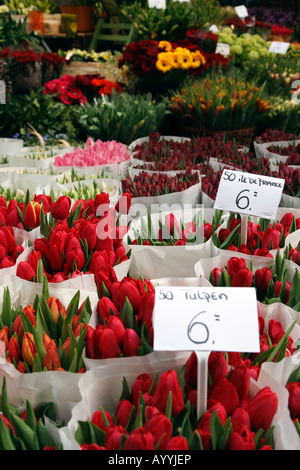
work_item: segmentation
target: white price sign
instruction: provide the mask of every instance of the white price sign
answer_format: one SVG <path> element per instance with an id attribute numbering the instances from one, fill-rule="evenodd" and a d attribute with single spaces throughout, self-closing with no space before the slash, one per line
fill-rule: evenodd
<path id="1" fill-rule="evenodd" d="M 247 287 L 239 287 L 235 288 L 229 287 L 203 287 L 157 286 L 155 294 L 155 306 L 153 314 L 154 338 L 154 350 L 177 351 L 211 351 L 260 352 L 257 302 L 255 288 Z"/>
<path id="2" fill-rule="evenodd" d="M 218 27 L 214 24 L 210 26 L 209 31 L 213 32 L 217 32 L 218 31 Z"/>
<path id="3" fill-rule="evenodd" d="M 229 45 L 225 43 L 217 43 L 216 49 L 215 51 L 216 55 L 218 53 L 224 56 L 226 56 L 230 55 L 230 45 Z"/>
<path id="4" fill-rule="evenodd" d="M 256 216 L 271 220 L 275 219 L 285 182 L 284 179 L 260 175 L 225 169 L 222 174 L 217 193 L 214 208 Z"/>
<path id="5" fill-rule="evenodd" d="M 287 42 L 273 41 L 270 46 L 269 49 L 269 53 L 284 54 L 286 54 L 287 51 L 290 45 L 291 44 Z"/>
<path id="6" fill-rule="evenodd" d="M 248 11 L 245 5 L 239 5 L 241 6 L 236 6 L 235 9 L 237 16 L 239 16 L 239 18 L 245 18 L 249 16 L 248 13 Z"/>
<path id="7" fill-rule="evenodd" d="M 166 9 L 166 0 L 148 0 L 148 4 L 149 8 L 155 8 Z"/>

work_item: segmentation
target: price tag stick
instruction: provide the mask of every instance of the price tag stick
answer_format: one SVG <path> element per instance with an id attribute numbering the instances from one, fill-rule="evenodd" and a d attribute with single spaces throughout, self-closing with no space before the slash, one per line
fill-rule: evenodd
<path id="1" fill-rule="evenodd" d="M 243 214 L 242 217 L 241 234 L 241 243 L 247 245 L 247 238 L 248 220 L 248 215 Z"/>
<path id="2" fill-rule="evenodd" d="M 206 410 L 207 406 L 207 388 L 208 366 L 208 358 L 211 351 L 195 351 L 197 358 L 197 416 L 198 420 Z"/>

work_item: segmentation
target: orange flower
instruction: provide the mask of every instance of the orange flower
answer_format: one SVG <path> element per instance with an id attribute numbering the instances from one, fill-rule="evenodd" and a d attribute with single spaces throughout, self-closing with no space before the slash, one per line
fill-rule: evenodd
<path id="1" fill-rule="evenodd" d="M 22 346 L 22 352 L 23 358 L 26 363 L 32 367 L 33 365 L 34 359 L 36 352 L 36 348 L 33 335 L 31 334 L 32 333 L 26 332 L 23 339 Z"/>

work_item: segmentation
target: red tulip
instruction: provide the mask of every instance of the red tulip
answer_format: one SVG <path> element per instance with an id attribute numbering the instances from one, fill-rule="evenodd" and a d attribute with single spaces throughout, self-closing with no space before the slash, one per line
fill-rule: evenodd
<path id="1" fill-rule="evenodd" d="M 267 386 L 262 389 L 253 397 L 248 406 L 247 410 L 250 416 L 252 427 L 255 430 L 263 429 L 265 432 L 269 429 L 271 425 L 278 406 L 278 396 Z"/>
<path id="2" fill-rule="evenodd" d="M 298 418 L 300 417 L 300 383 L 298 382 L 289 382 L 286 386 L 287 389 L 289 393 L 289 398 L 288 405 L 291 416 L 293 419 Z"/>
<path id="3" fill-rule="evenodd" d="M 171 438 L 165 448 L 165 450 L 189 450 L 189 447 L 186 438 L 183 436 L 175 436 Z"/>
<path id="4" fill-rule="evenodd" d="M 133 384 L 131 388 L 131 394 L 132 402 L 136 407 L 139 401 L 139 391 L 143 394 L 149 391 L 153 381 L 153 379 L 151 379 L 149 375 L 144 373 L 139 375 Z M 155 392 L 155 388 L 154 386 L 154 390 Z"/>
<path id="5" fill-rule="evenodd" d="M 129 400 L 125 399 L 121 399 L 118 403 L 115 410 L 115 416 L 117 424 L 121 425 L 125 428 L 128 422 L 131 412 L 133 405 Z"/>
<path id="6" fill-rule="evenodd" d="M 104 431 L 108 428 L 107 427 L 103 418 L 103 413 L 105 417 L 109 424 L 113 424 L 113 419 L 111 415 L 108 411 L 104 410 L 98 410 L 94 412 L 92 416 L 91 423 L 98 427 Z"/>
<path id="7" fill-rule="evenodd" d="M 154 450 L 154 440 L 153 436 L 151 432 L 147 432 L 144 428 L 137 428 L 128 436 L 125 442 L 123 449 L 126 450 Z"/>
<path id="8" fill-rule="evenodd" d="M 229 437 L 228 444 L 227 448 L 229 449 L 227 450 L 253 450 L 255 449 L 255 445 L 254 440 L 255 433 L 250 430 L 247 426 L 240 426 L 240 427 L 234 430 Z"/>
<path id="9" fill-rule="evenodd" d="M 178 379 L 177 374 L 174 370 L 168 370 L 161 375 L 157 388 L 154 395 L 153 403 L 160 411 L 165 413 L 169 395 L 170 390 L 172 394 L 172 416 L 176 416 L 183 410 L 184 406 L 183 396 L 180 387 Z"/>
<path id="10" fill-rule="evenodd" d="M 252 286 L 253 278 L 253 274 L 251 270 L 247 268 L 242 268 L 234 274 L 232 278 L 231 285 L 233 287 L 250 287 Z"/>
<path id="11" fill-rule="evenodd" d="M 108 319 L 107 323 L 107 327 L 111 329 L 113 332 L 117 341 L 119 348 L 122 349 L 123 347 L 125 332 L 126 331 L 123 323 L 119 317 L 115 315 L 111 315 Z M 125 341 L 126 347 L 126 352 L 125 356 L 129 355 L 127 350 L 129 346 L 128 343 L 128 335 L 127 338 L 127 344 Z M 131 354 L 134 355 L 138 355 L 136 354 Z"/>
<path id="12" fill-rule="evenodd" d="M 280 232 L 272 227 L 268 227 L 262 237 L 261 242 L 261 248 L 266 248 L 271 249 L 271 245 L 273 250 L 279 248 L 279 244 Z"/>
<path id="13" fill-rule="evenodd" d="M 271 269 L 264 267 L 265 268 L 258 269 L 256 270 L 255 275 L 255 286 L 258 290 L 263 291 L 265 291 L 268 287 L 270 281 L 272 280 L 273 276 Z"/>
<path id="14" fill-rule="evenodd" d="M 123 426 L 112 424 L 110 424 L 106 430 L 105 441 L 105 447 L 109 450 L 119 450 L 121 445 L 121 442 L 124 435 L 126 435 L 126 432 Z"/>
<path id="15" fill-rule="evenodd" d="M 96 328 L 95 337 L 95 347 L 96 357 L 103 359 L 109 358 L 120 357 L 121 351 L 119 347 L 115 336 L 112 330 L 109 328 L 100 326 L 99 324 Z"/>
<path id="16" fill-rule="evenodd" d="M 141 340 L 138 335 L 134 330 L 130 328 L 126 328 L 124 333 L 123 340 L 123 347 L 124 355 L 125 357 L 138 356 L 139 349 L 141 345 Z"/>
<path id="17" fill-rule="evenodd" d="M 22 261 L 18 264 L 17 269 L 17 276 L 23 279 L 30 281 L 33 279 L 35 282 L 36 278 L 36 273 L 33 269 L 31 265 L 28 262 Z"/>
<path id="18" fill-rule="evenodd" d="M 30 201 L 27 206 L 25 211 L 24 218 L 24 224 L 29 228 L 34 228 L 39 226 L 40 224 L 40 218 L 41 206 L 38 202 L 32 201 Z"/>
<path id="19" fill-rule="evenodd" d="M 68 217 L 71 205 L 71 199 L 67 196 L 60 196 L 55 203 L 53 203 L 51 210 L 51 214 L 55 219 L 62 220 Z"/>
<path id="20" fill-rule="evenodd" d="M 211 400 L 215 400 L 220 402 L 224 407 L 229 416 L 235 408 L 239 405 L 239 397 L 236 389 L 234 385 L 226 377 L 222 377 L 217 383 L 213 389 L 209 397 Z"/>
<path id="21" fill-rule="evenodd" d="M 154 446 L 160 442 L 159 447 L 158 445 L 158 450 L 164 450 L 172 435 L 172 424 L 170 420 L 166 417 L 164 413 L 160 412 L 152 416 L 152 418 L 147 422 L 146 422 L 144 427 L 146 431 L 150 432 L 153 436 L 154 440 Z"/>
<path id="22" fill-rule="evenodd" d="M 120 197 L 115 207 L 116 211 L 122 214 L 128 214 L 131 204 L 131 194 L 127 192 L 124 192 Z"/>
<path id="23" fill-rule="evenodd" d="M 51 347 L 46 352 L 46 354 L 43 361 L 43 368 L 45 368 L 49 371 L 53 371 L 61 368 L 61 363 L 58 355 L 55 349 Z"/>

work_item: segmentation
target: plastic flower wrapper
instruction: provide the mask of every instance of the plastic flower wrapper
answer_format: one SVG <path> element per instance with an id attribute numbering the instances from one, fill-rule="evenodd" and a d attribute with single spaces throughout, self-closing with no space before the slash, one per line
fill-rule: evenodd
<path id="1" fill-rule="evenodd" d="M 195 271 L 196 275 L 208 279 L 212 286 L 245 287 L 256 287 L 257 299 L 264 304 L 270 304 L 280 302 L 299 312 L 300 308 L 299 286 L 300 284 L 300 271 L 288 260 L 281 256 L 279 250 L 275 259 L 266 257 L 260 257 L 247 255 L 237 252 L 232 256 L 227 252 L 209 259 L 202 259 L 195 264 Z"/>
<path id="2" fill-rule="evenodd" d="M 192 209 L 191 205 L 169 211 L 145 215 L 131 222 L 128 233 L 124 237 L 123 242 L 126 250 L 131 250 L 129 274 L 134 277 L 141 275 L 145 278 L 171 277 L 188 277 L 194 275 L 194 265 L 197 259 L 211 256 L 211 240 L 212 234 L 217 227 L 223 223 L 227 215 L 213 209 Z M 173 208 L 181 206 L 172 204 Z"/>
<path id="3" fill-rule="evenodd" d="M 240 450 L 245 449 L 250 450 L 261 449 L 270 450 L 276 446 L 273 437 L 274 429 L 278 423 L 277 415 L 280 389 L 276 393 L 268 386 L 259 387 L 250 381 L 246 383 L 242 393 L 233 373 L 228 368 L 226 360 L 217 363 L 213 360 L 208 359 L 208 398 L 204 413 L 197 417 L 196 409 L 197 393 L 195 382 L 196 369 L 191 355 L 180 369 L 178 360 L 163 370 L 163 362 L 155 369 L 150 369 L 144 365 L 144 369 L 134 370 L 133 365 L 122 374 L 124 380 L 115 370 L 93 369 L 81 380 L 83 399 L 74 409 L 68 428 L 69 434 L 74 433 L 74 437 L 82 449 L 139 450 Z"/>
<path id="4" fill-rule="evenodd" d="M 51 403 L 40 404 L 35 410 L 29 400 L 24 401 L 24 410 L 21 414 L 15 407 L 10 404 L 6 386 L 6 380 L 4 376 L 2 384 L 2 392 L 0 404 L 1 411 L 0 420 L 0 450 L 63 450 L 60 441 L 53 438 L 52 434 L 47 430 L 46 421 L 49 417 L 54 423 L 56 419 L 54 405 Z"/>

